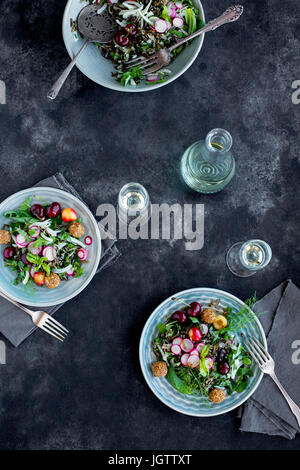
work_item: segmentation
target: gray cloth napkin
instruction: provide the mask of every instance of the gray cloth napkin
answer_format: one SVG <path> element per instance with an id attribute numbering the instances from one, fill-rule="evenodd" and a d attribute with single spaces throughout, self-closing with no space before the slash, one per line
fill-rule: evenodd
<path id="1" fill-rule="evenodd" d="M 279 285 L 258 302 L 254 308 L 255 312 L 267 312 L 260 316 L 260 320 L 266 332 L 269 351 L 275 362 L 275 373 L 282 384 L 293 400 L 299 405 L 300 401 L 300 364 L 296 364 L 291 358 L 295 350 L 292 345 L 296 340 L 300 341 L 300 290 L 289 280 Z M 283 396 L 271 378 L 265 374 L 258 389 L 240 410 L 241 423 L 240 430 L 244 431 L 261 433 L 273 436 L 280 436 L 290 439 L 295 438 L 296 433 L 300 431 L 296 420 Z"/>
<path id="2" fill-rule="evenodd" d="M 33 324 L 29 316 L 4 299 L 0 297 L 0 332 L 16 347 L 20 345 L 36 328 Z M 113 264 L 119 258 L 120 253 L 116 246 L 116 241 L 113 237 L 105 238 L 103 236 L 102 243 L 102 249 L 100 262 L 96 274 Z M 64 177 L 60 172 L 55 175 L 45 179 L 36 184 L 36 186 L 54 187 L 69 192 L 82 201 L 82 199 L 77 192 Z M 43 307 L 42 310 L 52 315 L 64 304 L 64 303 L 50 307 Z M 100 232 L 104 232 L 104 230 L 99 223 Z"/>

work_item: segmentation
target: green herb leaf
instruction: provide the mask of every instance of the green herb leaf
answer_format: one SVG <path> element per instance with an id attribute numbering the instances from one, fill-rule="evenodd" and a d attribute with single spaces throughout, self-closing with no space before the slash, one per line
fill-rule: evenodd
<path id="1" fill-rule="evenodd" d="M 183 394 L 189 394 L 193 393 L 193 391 L 183 380 L 178 377 L 173 366 L 170 366 L 168 370 L 167 379 L 172 386 L 179 392 Z"/>
<path id="2" fill-rule="evenodd" d="M 162 323 L 159 323 L 157 326 L 158 331 L 162 334 L 164 334 L 166 330 L 166 326 Z"/>

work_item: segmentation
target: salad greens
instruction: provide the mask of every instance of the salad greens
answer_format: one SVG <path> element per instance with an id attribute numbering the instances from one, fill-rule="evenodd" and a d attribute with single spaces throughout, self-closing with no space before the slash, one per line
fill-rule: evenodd
<path id="1" fill-rule="evenodd" d="M 249 379 L 253 374 L 251 358 L 238 339 L 238 333 L 247 325 L 255 320 L 256 316 L 251 310 L 257 301 L 256 294 L 251 298 L 246 300 L 244 305 L 238 313 L 233 313 L 231 307 L 222 308 L 219 304 L 220 300 L 213 300 L 205 307 L 196 302 L 187 304 L 181 300 L 184 307 L 167 317 L 166 321 L 157 325 L 158 334 L 153 342 L 153 350 L 158 361 L 164 361 L 167 366 L 167 373 L 166 378 L 173 387 L 182 394 L 190 394 L 196 392 L 203 396 L 209 397 L 211 401 L 218 403 L 234 392 L 241 393 L 246 389 L 249 383 Z M 217 402 L 216 395 L 213 391 L 223 395 Z M 165 374 L 157 375 L 153 372 L 157 377 Z"/>
<path id="2" fill-rule="evenodd" d="M 61 280 L 67 281 L 73 277 L 79 277 L 84 274 L 83 263 L 87 256 L 86 245 L 79 238 L 84 232 L 84 228 L 74 209 L 68 208 L 62 211 L 59 203 L 54 202 L 50 204 L 42 200 L 44 204 L 32 204 L 32 197 L 28 197 L 16 210 L 7 211 L 4 215 L 8 220 L 0 232 L 7 235 L 10 243 L 4 242 L 7 246 L 3 250 L 5 265 L 17 274 L 12 284 L 16 285 L 21 283 L 28 288 L 33 284 L 41 285 L 45 284 L 49 288 L 56 288 Z M 86 237 L 85 240 L 89 239 L 91 244 L 91 237 Z M 75 229 L 80 232 L 72 234 Z"/>
<path id="3" fill-rule="evenodd" d="M 204 24 L 197 9 L 191 0 L 170 1 L 166 0 L 127 0 L 123 1 L 111 0 L 88 0 L 92 4 L 97 3 L 102 12 L 107 10 L 114 18 L 119 28 L 112 42 L 106 44 L 94 43 L 100 50 L 103 56 L 114 63 L 116 71 L 113 75 L 124 86 L 135 86 L 143 80 L 148 84 L 158 84 L 166 81 L 171 70 L 164 69 L 146 78 L 139 67 L 133 67 L 127 71 L 127 62 L 140 56 L 147 57 L 162 48 L 174 45 L 178 38 L 183 38 L 201 28 Z M 188 44 L 187 43 L 172 51 L 173 58 L 179 55 Z M 77 39 L 76 23 L 71 18 L 71 30 Z"/>

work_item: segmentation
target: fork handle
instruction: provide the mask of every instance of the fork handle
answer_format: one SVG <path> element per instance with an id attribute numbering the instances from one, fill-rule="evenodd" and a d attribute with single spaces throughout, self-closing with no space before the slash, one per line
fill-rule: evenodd
<path id="1" fill-rule="evenodd" d="M 284 388 L 281 384 L 275 373 L 270 374 L 270 375 L 280 390 L 287 402 L 290 408 L 297 420 L 298 424 L 299 428 L 300 426 L 300 409 L 296 404 L 291 398 L 288 394 Z"/>
<path id="2" fill-rule="evenodd" d="M 89 43 L 91 41 L 87 40 L 86 40 L 81 47 L 78 52 L 67 67 L 66 68 L 59 77 L 53 86 L 50 90 L 47 95 L 48 98 L 54 100 L 57 96 L 59 92 L 66 80 L 74 66 L 76 62 Z"/>
<path id="3" fill-rule="evenodd" d="M 1 296 L 11 303 L 13 304 L 25 312 L 32 317 L 32 311 L 28 309 L 24 306 L 15 301 L 2 292 L 0 290 L 0 296 Z"/>
<path id="4" fill-rule="evenodd" d="M 239 5 L 235 5 L 230 7 L 221 15 L 208 23 L 202 28 L 194 33 L 180 40 L 174 45 L 168 48 L 169 51 L 171 51 L 190 40 L 200 35 L 205 33 L 216 29 L 224 24 L 235 21 L 239 19 L 243 12 L 243 6 Z"/>

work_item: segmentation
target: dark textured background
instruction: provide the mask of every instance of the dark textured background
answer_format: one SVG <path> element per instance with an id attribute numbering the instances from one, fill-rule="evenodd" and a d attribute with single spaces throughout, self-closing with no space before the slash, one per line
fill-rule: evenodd
<path id="1" fill-rule="evenodd" d="M 77 299 L 69 302 L 58 314 L 59 321 L 73 329 L 72 337 L 63 345 L 36 331 L 18 350 L 7 344 L 7 365 L 0 366 L 0 449 L 39 449 L 87 448 L 108 449 L 294 449 L 299 447 L 299 437 L 294 441 L 239 433 L 236 412 L 209 419 L 198 419 L 178 414 L 162 404 L 147 387 L 140 370 L 138 360 L 138 342 L 143 325 L 154 308 L 170 294 L 183 289 L 198 286 L 210 286 L 227 290 L 241 298 L 247 298 L 255 289 L 260 297 L 287 277 L 300 285 L 299 266 L 299 125 L 300 107 L 291 103 L 291 81 L 300 79 L 299 60 L 300 51 L 299 30 L 300 4 L 298 0 L 244 0 L 245 12 L 241 20 L 207 35 L 199 58 L 184 75 L 171 84 L 156 91 L 140 94 L 117 93 L 96 85 L 75 69 L 55 103 L 45 98 L 49 87 L 69 61 L 61 36 L 61 20 L 65 2 L 56 0 L 1 0 L 0 33 L 0 78 L 7 83 L 7 106 L 0 106 L 1 200 L 16 191 L 60 170 L 80 192 L 94 210 L 101 201 L 115 203 L 120 186 L 132 179 L 144 184 L 149 191 L 153 203 L 205 203 L 205 246 L 200 252 L 187 252 L 182 241 L 171 244 L 166 241 L 123 241 L 118 244 L 124 255 L 113 267 L 99 275 Z M 232 133 L 237 166 L 236 176 L 228 188 L 218 195 L 204 196 L 191 192 L 179 181 L 178 164 L 183 150 L 215 127 L 224 127 Z M 224 255 L 231 243 L 250 237 L 263 238 L 271 244 L 274 255 L 269 267 L 251 279 L 237 279 L 225 268 Z M 223 0 L 203 0 L 207 19 L 223 11 L 231 2 Z"/>

